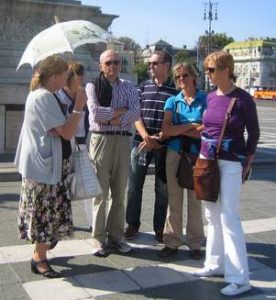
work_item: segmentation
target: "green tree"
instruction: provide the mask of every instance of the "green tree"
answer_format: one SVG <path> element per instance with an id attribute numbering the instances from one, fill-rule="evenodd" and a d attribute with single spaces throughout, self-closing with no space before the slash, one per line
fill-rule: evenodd
<path id="1" fill-rule="evenodd" d="M 136 43 L 133 39 L 129 37 L 124 36 L 117 39 L 124 44 L 124 50 L 127 51 L 133 51 L 134 55 L 135 62 L 137 59 L 140 53 L 141 47 L 138 43 Z"/>
<path id="2" fill-rule="evenodd" d="M 181 49 L 183 50 L 178 51 L 175 56 L 175 61 L 176 63 L 181 62 L 187 61 L 189 58 L 189 54 L 187 50 L 185 49 Z"/>
<path id="3" fill-rule="evenodd" d="M 123 43 L 124 43 L 124 50 L 129 51 L 136 51 L 141 49 L 141 46 L 137 43 L 131 38 L 124 36 L 117 39 L 119 40 L 119 41 Z"/>
<path id="4" fill-rule="evenodd" d="M 145 80 L 149 78 L 148 68 L 148 64 L 142 61 L 141 61 L 137 63 L 136 64 L 134 69 L 134 73 L 137 74 L 138 80 L 138 84 Z"/>
<path id="5" fill-rule="evenodd" d="M 211 37 L 210 44 L 209 41 L 209 37 L 210 36 L 206 35 L 199 36 L 197 45 L 198 45 L 199 52 L 202 56 L 206 56 L 208 52 L 208 47 L 210 52 L 218 50 L 221 50 L 227 45 L 230 43 L 234 42 L 234 39 L 231 37 L 229 37 L 225 34 L 227 33 L 214 33 L 216 34 L 212 34 Z"/>
<path id="6" fill-rule="evenodd" d="M 175 56 L 175 63 L 183 62 L 187 62 L 195 64 L 196 62 L 195 58 L 191 56 L 188 50 L 187 49 L 183 49 L 179 51 L 178 51 Z"/>

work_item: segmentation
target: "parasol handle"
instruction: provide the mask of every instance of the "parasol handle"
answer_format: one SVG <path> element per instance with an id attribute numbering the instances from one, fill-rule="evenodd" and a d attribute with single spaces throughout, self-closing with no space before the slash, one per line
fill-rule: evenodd
<path id="1" fill-rule="evenodd" d="M 56 15 L 55 14 L 54 19 L 56 24 L 59 23 L 60 23 L 59 17 Z M 68 62 L 69 64 L 73 62 L 72 56 L 71 54 L 68 58 Z M 73 71 L 72 69 L 74 76 L 78 76 L 77 75 L 74 69 Z"/>

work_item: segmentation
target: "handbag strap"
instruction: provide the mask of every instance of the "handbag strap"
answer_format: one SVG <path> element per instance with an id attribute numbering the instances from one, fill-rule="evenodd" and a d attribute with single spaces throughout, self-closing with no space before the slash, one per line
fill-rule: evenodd
<path id="1" fill-rule="evenodd" d="M 231 116 L 231 112 L 237 98 L 233 97 L 230 102 L 228 106 L 227 111 L 226 111 L 224 120 L 222 130 L 220 134 L 217 147 L 216 154 L 218 156 L 222 143 L 224 136 L 228 121 L 229 120 Z"/>
<path id="2" fill-rule="evenodd" d="M 74 140 L 77 152 L 78 151 L 80 151 L 80 147 L 76 138 L 75 136 Z"/>

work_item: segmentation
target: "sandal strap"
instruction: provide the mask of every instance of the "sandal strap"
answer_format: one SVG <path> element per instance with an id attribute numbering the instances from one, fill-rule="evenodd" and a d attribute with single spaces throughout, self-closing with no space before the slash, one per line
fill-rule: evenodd
<path id="1" fill-rule="evenodd" d="M 53 270 L 53 269 L 49 269 L 41 273 L 43 276 L 48 277 L 52 277 L 59 276 L 59 273 Z"/>
<path id="2" fill-rule="evenodd" d="M 46 259 L 39 261 L 35 261 L 32 257 L 32 262 L 36 264 L 45 263 L 47 263 L 48 265 L 48 260 Z"/>

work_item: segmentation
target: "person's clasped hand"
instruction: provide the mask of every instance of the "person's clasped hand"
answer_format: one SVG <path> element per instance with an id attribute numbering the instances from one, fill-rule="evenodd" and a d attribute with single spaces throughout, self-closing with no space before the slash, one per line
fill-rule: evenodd
<path id="1" fill-rule="evenodd" d="M 153 135 L 152 136 L 148 136 L 144 141 L 139 144 L 138 148 L 139 152 L 145 150 L 155 150 L 159 149 L 163 147 L 159 142 L 160 141 L 159 136 Z"/>
<path id="2" fill-rule="evenodd" d="M 87 98 L 86 93 L 84 87 L 80 86 L 79 86 L 77 90 L 76 96 L 74 109 L 82 111 L 83 109 L 83 108 L 87 102 Z"/>

